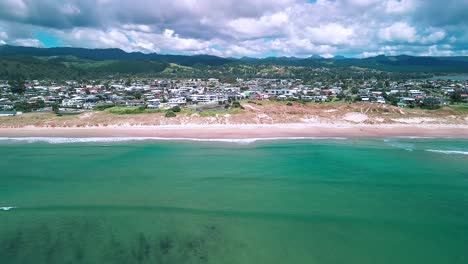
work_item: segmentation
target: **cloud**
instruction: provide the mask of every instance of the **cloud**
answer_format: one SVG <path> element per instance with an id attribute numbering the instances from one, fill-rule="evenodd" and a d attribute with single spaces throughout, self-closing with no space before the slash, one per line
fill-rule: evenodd
<path id="1" fill-rule="evenodd" d="M 383 40 L 387 42 L 410 42 L 408 43 L 416 42 L 418 38 L 416 29 L 413 27 L 404 22 L 398 22 L 380 30 L 379 33 L 379 37 Z"/>
<path id="2" fill-rule="evenodd" d="M 21 0 L 2 0 L 0 4 L 0 43 L 42 46 L 36 32 L 43 32 L 51 36 L 59 38 L 61 45 L 97 48 L 119 48 L 130 51 L 194 54 L 206 53 L 221 56 L 266 56 L 273 53 L 282 56 L 309 56 L 313 54 L 334 55 L 340 54 L 362 56 L 373 54 L 464 54 L 468 41 L 468 22 L 465 18 L 468 8 L 468 1 L 450 0 L 318 0 L 175 0 Z"/>
<path id="3" fill-rule="evenodd" d="M 43 43 L 38 40 L 39 39 L 33 39 L 29 38 L 27 39 L 17 39 L 12 42 L 14 44 L 20 46 L 38 47 L 43 47 Z"/>

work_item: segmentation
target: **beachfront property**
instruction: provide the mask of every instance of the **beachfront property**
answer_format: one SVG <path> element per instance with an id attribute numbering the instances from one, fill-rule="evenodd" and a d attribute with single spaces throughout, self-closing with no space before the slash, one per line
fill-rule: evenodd
<path id="1" fill-rule="evenodd" d="M 102 105 L 108 105 L 120 107 L 145 107 L 149 109 L 169 109 L 176 106 L 187 107 L 199 105 L 222 104 L 243 99 L 252 100 L 298 100 L 306 102 L 323 102 L 341 100 L 351 102 L 358 101 L 367 103 L 388 104 L 403 107 L 414 107 L 423 105 L 427 98 L 437 98 L 436 102 L 443 105 L 451 101 L 468 102 L 468 81 L 428 80 L 388 81 L 381 81 L 373 78 L 366 81 L 349 79 L 332 82 L 318 81 L 304 81 L 300 79 L 268 79 L 262 78 L 246 79 L 237 79 L 233 82 L 224 82 L 215 78 L 208 79 L 136 79 L 131 82 L 127 80 L 90 80 L 86 82 L 71 80 L 59 84 L 52 82 L 34 80 L 25 82 L 26 91 L 22 94 L 16 94 L 12 93 L 7 81 L 0 81 L 0 111 L 23 110 L 41 111 L 56 104 L 62 109 L 93 109 Z"/>
<path id="2" fill-rule="evenodd" d="M 0 111 L 0 116 L 12 116 L 21 115 L 22 113 L 23 112 L 11 111 Z"/>

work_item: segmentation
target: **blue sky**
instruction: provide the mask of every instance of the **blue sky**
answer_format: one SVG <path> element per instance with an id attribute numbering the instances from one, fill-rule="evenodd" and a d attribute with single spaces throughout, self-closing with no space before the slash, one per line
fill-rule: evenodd
<path id="1" fill-rule="evenodd" d="M 381 54 L 392 55 L 405 54 L 426 56 L 431 55 L 443 56 L 468 55 L 468 1 L 464 0 L 262 0 L 157 0 L 1 0 L 0 5 L 0 44 L 46 47 L 68 46 L 94 48 L 120 48 L 127 51 L 155 52 L 173 54 L 209 54 L 227 57 L 309 56 L 316 55 L 327 57 L 342 55 L 357 57 L 367 57 Z"/>

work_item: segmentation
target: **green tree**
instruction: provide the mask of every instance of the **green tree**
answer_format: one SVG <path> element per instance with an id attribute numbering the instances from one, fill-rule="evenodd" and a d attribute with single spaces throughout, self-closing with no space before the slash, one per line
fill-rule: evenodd
<path id="1" fill-rule="evenodd" d="M 172 111 L 168 111 L 165 113 L 165 117 L 176 117 L 176 114 Z"/>
<path id="2" fill-rule="evenodd" d="M 425 109 L 434 110 L 440 108 L 440 102 L 437 98 L 431 97 L 426 97 L 423 101 L 421 108 Z"/>
<path id="3" fill-rule="evenodd" d="M 21 94 L 25 92 L 26 91 L 25 82 L 24 80 L 20 79 L 14 79 L 16 80 L 11 80 L 7 83 L 10 85 L 11 92 L 15 93 L 16 94 Z"/>
<path id="4" fill-rule="evenodd" d="M 233 102 L 232 105 L 232 107 L 237 108 L 241 108 L 241 104 L 240 103 L 236 101 L 237 102 Z"/>
<path id="5" fill-rule="evenodd" d="M 389 88 L 390 87 L 390 83 L 389 80 L 386 80 L 385 83 L 385 88 Z"/>
<path id="6" fill-rule="evenodd" d="M 140 92 L 136 92 L 134 95 L 135 98 L 139 100 L 140 99 L 142 98 L 142 93 Z"/>
<path id="7" fill-rule="evenodd" d="M 450 96 L 449 98 L 452 104 L 453 103 L 457 103 L 462 101 L 461 92 L 459 91 L 454 91 Z"/>
<path id="8" fill-rule="evenodd" d="M 57 103 L 53 103 L 52 106 L 52 111 L 57 114 L 59 113 L 59 105 Z"/>
<path id="9" fill-rule="evenodd" d="M 14 104 L 14 109 L 17 111 L 27 112 L 31 112 L 32 110 L 32 108 L 30 104 L 26 101 L 21 101 Z"/>
<path id="10" fill-rule="evenodd" d="M 383 96 L 387 102 L 394 106 L 398 106 L 397 105 L 400 100 L 401 99 L 397 96 L 392 94 L 383 93 Z"/>
<path id="11" fill-rule="evenodd" d="M 174 106 L 171 110 L 176 113 L 181 112 L 181 108 L 178 106 Z"/>

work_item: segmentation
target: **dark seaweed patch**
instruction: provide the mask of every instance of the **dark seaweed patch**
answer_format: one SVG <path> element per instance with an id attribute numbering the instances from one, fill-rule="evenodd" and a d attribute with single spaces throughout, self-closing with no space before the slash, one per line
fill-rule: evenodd
<path id="1" fill-rule="evenodd" d="M 164 232 L 158 231 L 137 233 L 131 239 L 131 232 L 119 230 L 111 227 L 106 228 L 104 224 L 85 219 L 81 220 L 74 219 L 59 225 L 43 223 L 33 227 L 24 228 L 0 234 L 0 255 L 4 259 L 8 259 L 8 263 L 45 263 L 49 264 L 58 263 L 120 263 L 124 264 L 161 263 L 175 263 L 179 264 L 188 263 L 207 263 L 212 256 L 225 252 L 227 243 L 219 226 L 213 225 L 200 226 L 199 232 L 194 233 L 178 232 Z"/>
<path id="2" fill-rule="evenodd" d="M 171 239 L 167 236 L 163 236 L 159 241 L 159 249 L 161 250 L 162 254 L 169 254 L 170 251 L 173 247 L 173 243 Z"/>

